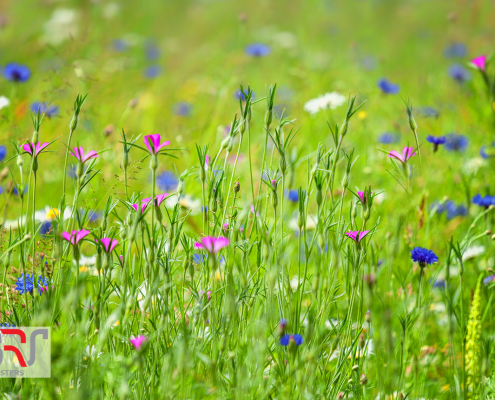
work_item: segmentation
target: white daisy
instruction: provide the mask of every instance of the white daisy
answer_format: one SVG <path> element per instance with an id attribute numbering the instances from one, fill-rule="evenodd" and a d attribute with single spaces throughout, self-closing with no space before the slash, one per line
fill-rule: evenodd
<path id="1" fill-rule="evenodd" d="M 333 92 L 327 93 L 316 98 L 312 99 L 305 103 L 304 110 L 311 114 L 315 114 L 321 110 L 328 109 L 334 109 L 342 105 L 346 102 L 346 97 L 337 92 Z"/>

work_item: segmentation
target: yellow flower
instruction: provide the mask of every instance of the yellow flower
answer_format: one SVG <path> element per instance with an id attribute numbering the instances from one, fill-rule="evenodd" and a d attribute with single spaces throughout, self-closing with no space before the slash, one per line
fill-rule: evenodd
<path id="1" fill-rule="evenodd" d="M 56 217 L 60 215 L 59 210 L 55 208 L 52 208 L 47 212 L 46 217 L 48 220 L 52 220 L 56 218 Z"/>
<path id="2" fill-rule="evenodd" d="M 367 117 L 367 113 L 364 111 L 359 111 L 357 115 L 358 118 L 361 119 L 365 119 Z"/>
<path id="3" fill-rule="evenodd" d="M 83 272 L 89 273 L 90 271 L 88 267 L 84 265 L 83 265 L 79 267 L 79 271 L 80 273 Z"/>

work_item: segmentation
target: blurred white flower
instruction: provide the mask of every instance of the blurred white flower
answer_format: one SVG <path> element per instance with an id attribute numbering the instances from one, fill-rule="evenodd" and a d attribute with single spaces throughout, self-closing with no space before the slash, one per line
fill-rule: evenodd
<path id="1" fill-rule="evenodd" d="M 189 195 L 181 196 L 180 201 L 177 196 L 179 195 L 175 194 L 165 199 L 165 206 L 168 208 L 172 208 L 178 203 L 183 207 L 190 210 L 195 214 L 200 213 L 201 209 L 201 200 L 193 197 Z"/>
<path id="2" fill-rule="evenodd" d="M 10 104 L 10 100 L 6 97 L 2 95 L 1 97 L 0 95 L 0 110 L 4 108 L 9 106 Z"/>
<path id="3" fill-rule="evenodd" d="M 312 230 L 316 228 L 317 222 L 317 216 L 308 215 L 307 217 L 306 224 L 306 229 L 308 230 Z M 290 220 L 288 224 L 289 228 L 295 231 L 299 231 L 298 223 L 298 219 L 297 214 L 295 217 Z"/>
<path id="4" fill-rule="evenodd" d="M 486 161 L 481 158 L 482 157 L 476 157 L 478 158 L 474 158 L 470 159 L 462 165 L 463 172 L 469 175 L 475 175 L 479 169 L 485 165 L 486 165 Z"/>
<path id="5" fill-rule="evenodd" d="M 56 9 L 52 14 L 51 18 L 44 26 L 44 33 L 42 37 L 43 42 L 54 46 L 59 45 L 66 40 L 77 36 L 78 32 L 77 20 L 78 16 L 76 11 L 69 9 Z"/>
<path id="6" fill-rule="evenodd" d="M 465 261 L 476 257 L 484 253 L 485 251 L 485 247 L 480 245 L 478 246 L 471 246 L 467 248 L 462 257 L 463 261 Z"/>
<path id="7" fill-rule="evenodd" d="M 120 5 L 116 3 L 109 3 L 104 6 L 102 11 L 103 17 L 107 19 L 111 19 L 115 17 L 120 11 Z"/>
<path id="8" fill-rule="evenodd" d="M 93 361 L 100 357 L 103 353 L 104 352 L 99 352 L 97 353 L 95 345 L 93 345 L 92 344 L 91 349 L 89 345 L 87 345 L 83 355 L 84 355 L 84 360 L 87 361 Z"/>
<path id="9" fill-rule="evenodd" d="M 311 114 L 315 114 L 321 110 L 328 109 L 334 109 L 342 105 L 346 102 L 346 97 L 337 92 L 333 91 L 334 92 L 327 93 L 309 101 L 304 104 L 304 110 Z"/>

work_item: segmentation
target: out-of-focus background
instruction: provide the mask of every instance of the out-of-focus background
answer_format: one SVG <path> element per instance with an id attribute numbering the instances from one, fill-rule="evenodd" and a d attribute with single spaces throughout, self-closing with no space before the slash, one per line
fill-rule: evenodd
<path id="1" fill-rule="evenodd" d="M 346 107 L 340 99 L 329 100 L 332 106 L 315 113 L 303 108 L 307 102 L 327 93 L 337 92 L 343 96 L 358 94 L 358 101 L 368 100 L 353 122 L 345 146 L 354 146 L 360 155 L 355 171 L 375 187 L 382 187 L 390 178 L 377 159 L 384 157 L 376 148 L 398 148 L 415 141 L 408 127 L 401 98 L 410 98 L 416 111 L 420 137 L 456 133 L 467 136 L 470 144 L 464 152 L 451 152 L 430 162 L 429 184 L 437 196 L 458 196 L 458 187 L 439 187 L 436 183 L 445 181 L 445 172 L 454 181 L 460 177 L 446 165 L 456 168 L 479 155 L 480 146 L 491 144 L 489 117 L 481 80 L 467 65 L 467 60 L 490 50 L 495 34 L 491 21 L 495 18 L 494 2 L 486 1 L 206 1 L 36 1 L 6 2 L 1 6 L 0 67 L 12 62 L 26 65 L 32 74 L 23 84 L 0 79 L 1 110 L 0 137 L 7 153 L 5 160 L 14 155 L 12 142 L 31 138 L 32 128 L 30 113 L 44 103 L 46 115 L 41 131 L 41 141 L 58 140 L 55 151 L 40 161 L 39 203 L 52 206 L 59 201 L 64 149 L 75 95 L 89 93 L 73 143 L 96 150 L 109 149 L 100 157 L 101 179 L 93 181 L 94 191 L 122 193 L 117 162 L 122 157 L 119 130 L 124 129 L 128 135 L 160 133 L 177 148 L 184 148 L 178 159 L 161 164 L 160 171 L 180 172 L 197 161 L 193 143 L 204 144 L 222 140 L 239 106 L 236 92 L 241 84 L 250 85 L 258 99 L 265 97 L 269 83 L 277 83 L 276 112 L 294 118 L 299 130 L 295 143 L 300 148 L 314 149 L 318 142 L 331 143 L 327 123 L 341 122 Z M 262 125 L 265 106 L 264 100 L 253 108 L 260 117 L 254 118 L 252 151 L 255 163 L 261 159 Z M 148 168 L 137 171 L 130 189 L 138 191 L 149 178 Z M 378 82 L 384 78 L 399 88 L 379 87 Z M 6 218 L 16 217 L 15 203 L 11 203 Z M 199 194 L 191 180 L 186 191 Z M 2 183 L 5 190 L 12 178 L 8 174 Z M 89 196 L 86 200 L 89 206 L 98 207 Z M 162 177 L 174 181 L 170 173 Z M 135 153 L 134 162 L 141 156 Z"/>

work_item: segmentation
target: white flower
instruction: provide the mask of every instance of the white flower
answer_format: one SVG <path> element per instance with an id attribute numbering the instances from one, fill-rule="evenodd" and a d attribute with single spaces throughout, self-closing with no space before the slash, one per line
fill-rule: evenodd
<path id="1" fill-rule="evenodd" d="M 0 110 L 4 108 L 9 106 L 10 104 L 10 100 L 6 97 L 2 95 L 1 97 L 0 95 Z"/>
<path id="2" fill-rule="evenodd" d="M 72 38 L 78 34 L 77 17 L 77 12 L 69 9 L 55 9 L 51 18 L 44 26 L 44 34 L 42 38 L 43 42 L 53 45 L 58 45 L 68 39 Z"/>
<path id="3" fill-rule="evenodd" d="M 115 17 L 120 11 L 120 7 L 119 4 L 115 3 L 110 3 L 106 5 L 105 5 L 102 11 L 103 16 L 107 19 L 111 19 Z"/>
<path id="4" fill-rule="evenodd" d="M 482 157 L 476 157 L 478 158 L 473 158 L 464 163 L 462 167 L 463 171 L 464 172 L 468 175 L 475 175 L 479 169 L 485 165 L 486 165 L 486 161 L 481 158 Z"/>
<path id="5" fill-rule="evenodd" d="M 173 208 L 178 203 L 183 207 L 190 210 L 195 214 L 200 213 L 201 209 L 201 200 L 193 197 L 189 195 L 181 196 L 180 201 L 177 196 L 179 195 L 175 194 L 168 197 L 165 201 L 165 206 L 168 208 Z"/>
<path id="6" fill-rule="evenodd" d="M 315 114 L 321 110 L 328 109 L 334 109 L 342 105 L 346 102 L 346 97 L 337 92 L 333 92 L 327 93 L 309 101 L 304 104 L 304 110 L 311 114 Z"/>
<path id="7" fill-rule="evenodd" d="M 471 246 L 467 248 L 462 257 L 463 261 L 470 260 L 468 259 L 474 258 L 484 253 L 485 251 L 485 247 L 480 245 L 478 246 Z"/>
<path id="8" fill-rule="evenodd" d="M 85 362 L 87 360 L 93 361 L 98 358 L 104 353 L 102 352 L 97 353 L 95 345 L 92 345 L 90 349 L 90 347 L 88 344 L 84 352 L 84 358 Z"/>
<path id="9" fill-rule="evenodd" d="M 315 229 L 317 224 L 317 216 L 308 215 L 307 217 L 306 224 L 306 229 L 309 230 Z M 296 216 L 290 220 L 288 224 L 289 228 L 295 231 L 299 231 L 298 222 L 298 217 Z"/>

